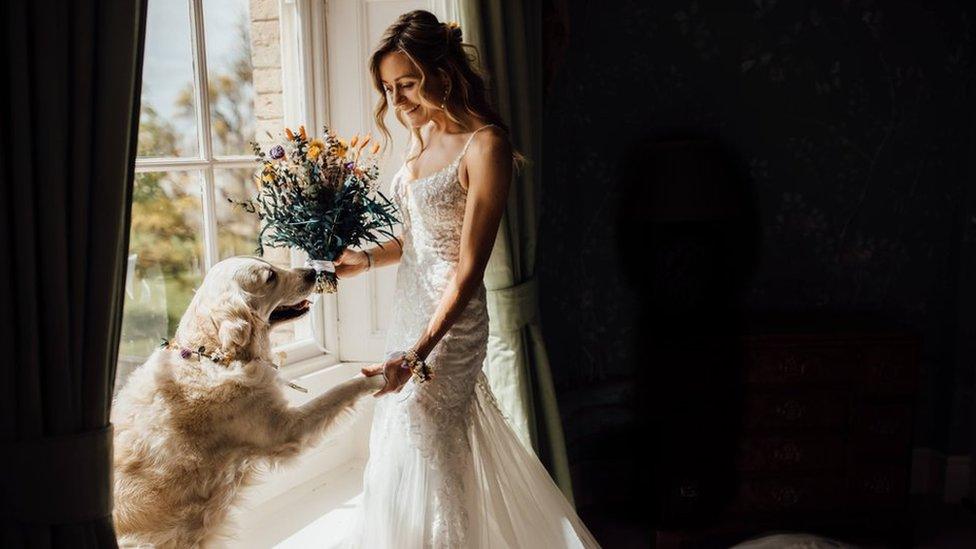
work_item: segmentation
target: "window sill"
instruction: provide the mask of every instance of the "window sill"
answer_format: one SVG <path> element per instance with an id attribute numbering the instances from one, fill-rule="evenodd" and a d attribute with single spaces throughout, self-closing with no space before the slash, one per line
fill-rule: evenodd
<path id="1" fill-rule="evenodd" d="M 365 365 L 362 363 L 348 363 L 339 361 L 333 354 L 328 354 L 320 352 L 310 357 L 288 362 L 281 368 L 281 377 L 290 381 L 296 381 L 296 379 L 321 371 L 346 364 L 355 364 L 359 366 Z"/>
<path id="2" fill-rule="evenodd" d="M 260 475 L 263 480 L 245 491 L 242 504 L 235 512 L 237 535 L 230 547 L 330 547 L 344 538 L 361 491 L 362 474 L 368 452 L 369 429 L 372 420 L 373 404 L 371 400 L 350 426 L 326 437 L 291 463 L 276 470 L 262 470 Z M 308 389 L 308 394 L 284 387 L 285 394 L 291 406 L 300 406 L 338 384 L 359 374 L 363 362 L 336 362 L 333 356 L 324 355 L 285 366 L 280 377 Z"/>

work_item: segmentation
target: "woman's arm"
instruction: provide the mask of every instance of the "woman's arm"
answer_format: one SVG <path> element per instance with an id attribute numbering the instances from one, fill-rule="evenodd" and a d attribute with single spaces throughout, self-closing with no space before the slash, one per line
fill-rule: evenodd
<path id="1" fill-rule="evenodd" d="M 425 359 L 458 318 L 483 279 L 484 271 L 492 250 L 502 215 L 506 207 L 512 172 L 512 151 L 506 135 L 494 127 L 478 133 L 468 150 L 467 159 L 468 189 L 461 235 L 458 265 L 454 276 L 444 291 L 438 305 L 426 329 L 413 347 L 419 357 Z M 398 392 L 411 377 L 411 372 L 401 367 L 406 359 L 401 351 L 387 359 L 385 363 L 364 367 L 361 372 L 368 376 L 383 374 L 386 381 L 384 387 L 372 395 L 377 397 L 389 392 Z"/>
<path id="2" fill-rule="evenodd" d="M 337 278 L 348 278 L 360 274 L 366 270 L 369 263 L 364 250 L 352 250 L 346 249 L 335 262 Z M 372 260 L 372 268 L 381 267 L 399 262 L 402 254 L 402 242 L 395 238 L 383 242 L 382 247 L 376 246 L 368 249 Z"/>
<path id="3" fill-rule="evenodd" d="M 402 242 L 398 239 L 391 239 L 382 242 L 382 247 L 378 246 L 371 247 L 367 251 L 371 254 L 372 262 L 372 268 L 382 267 L 400 262 L 402 254 Z"/>
<path id="4" fill-rule="evenodd" d="M 458 265 L 454 276 L 446 288 L 426 329 L 413 348 L 421 358 L 426 358 L 458 318 L 483 280 L 485 269 L 489 260 L 502 216 L 506 207 L 512 172 L 512 151 L 507 137 L 501 129 L 488 128 L 477 135 L 469 148 L 466 161 L 468 180 L 467 196 L 462 229 Z"/>

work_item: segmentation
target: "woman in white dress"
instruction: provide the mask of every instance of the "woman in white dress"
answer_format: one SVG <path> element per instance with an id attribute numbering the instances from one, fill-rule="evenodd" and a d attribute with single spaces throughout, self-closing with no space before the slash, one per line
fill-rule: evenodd
<path id="1" fill-rule="evenodd" d="M 403 219 L 403 239 L 364 251 L 346 251 L 336 265 L 341 279 L 398 262 L 393 320 L 386 341 L 386 363 L 363 369 L 365 375 L 385 375 L 386 385 L 378 391 L 365 473 L 363 501 L 347 545 L 369 549 L 458 548 L 585 548 L 600 547 L 533 452 L 523 446 L 497 404 L 481 369 L 487 352 L 488 322 L 483 275 L 506 203 L 515 154 L 503 123 L 487 102 L 484 84 L 465 54 L 458 25 L 441 23 L 430 12 L 416 11 L 401 16 L 387 31 L 370 62 L 374 84 L 383 97 L 376 109 L 376 122 L 388 138 L 383 119 L 388 107 L 413 134 L 409 157 L 393 177 L 390 191 Z M 429 380 L 422 381 L 422 367 L 433 372 Z"/>

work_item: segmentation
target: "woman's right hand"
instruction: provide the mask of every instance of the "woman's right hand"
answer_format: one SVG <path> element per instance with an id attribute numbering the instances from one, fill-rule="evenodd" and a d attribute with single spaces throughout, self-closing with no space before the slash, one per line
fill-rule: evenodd
<path id="1" fill-rule="evenodd" d="M 358 250 L 351 250 L 347 248 L 334 263 L 336 271 L 337 278 L 348 278 L 356 276 L 366 271 L 368 264 L 368 260 L 364 251 Z"/>

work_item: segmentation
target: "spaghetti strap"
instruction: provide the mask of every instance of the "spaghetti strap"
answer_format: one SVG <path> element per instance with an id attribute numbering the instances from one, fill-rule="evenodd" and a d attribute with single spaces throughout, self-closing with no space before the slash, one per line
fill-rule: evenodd
<path id="1" fill-rule="evenodd" d="M 487 124 L 473 131 L 471 135 L 468 139 L 459 156 L 459 159 L 464 156 L 474 137 L 477 132 L 488 127 L 494 126 L 494 124 Z"/>

